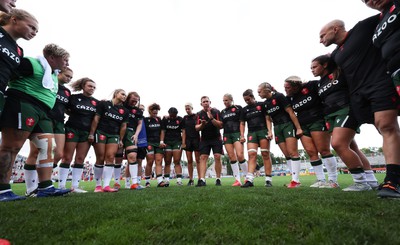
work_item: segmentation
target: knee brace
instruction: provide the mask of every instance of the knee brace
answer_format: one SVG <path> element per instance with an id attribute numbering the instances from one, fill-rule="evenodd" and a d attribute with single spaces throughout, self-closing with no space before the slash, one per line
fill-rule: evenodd
<path id="1" fill-rule="evenodd" d="M 32 137 L 31 140 L 34 144 L 38 150 L 39 154 L 38 152 L 37 163 L 38 163 L 37 168 L 49 167 L 53 167 L 54 155 L 55 144 L 54 135 L 52 134 L 40 134 Z"/>
<path id="2" fill-rule="evenodd" d="M 137 148 L 133 148 L 135 149 L 127 149 L 126 148 L 125 153 L 127 157 L 130 153 L 137 153 Z"/>

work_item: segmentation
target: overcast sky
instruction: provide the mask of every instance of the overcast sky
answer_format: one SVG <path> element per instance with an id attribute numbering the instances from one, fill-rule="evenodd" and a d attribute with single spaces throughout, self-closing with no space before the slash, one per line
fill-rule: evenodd
<path id="1" fill-rule="evenodd" d="M 225 93 L 232 93 L 236 104 L 245 106 L 242 96 L 244 90 L 251 88 L 259 100 L 256 92 L 258 84 L 266 81 L 272 84 L 278 91 L 283 92 L 283 81 L 288 76 L 297 75 L 306 80 L 315 79 L 310 72 L 310 62 L 314 57 L 332 51 L 334 47 L 327 48 L 319 43 L 319 32 L 322 26 L 333 19 L 343 19 L 348 30 L 360 20 L 377 13 L 367 7 L 359 0 L 312 0 L 302 1 L 294 0 L 278 1 L 256 0 L 136 0 L 17 0 L 17 7 L 26 10 L 35 15 L 39 22 L 39 33 L 34 39 L 28 42 L 24 40 L 19 41 L 27 56 L 38 56 L 45 45 L 49 43 L 56 43 L 70 52 L 70 66 L 74 71 L 74 80 L 88 76 L 97 83 L 97 90 L 93 96 L 99 99 L 110 99 L 113 90 L 119 88 L 140 93 L 144 106 L 156 101 L 161 107 L 160 115 L 164 115 L 171 106 L 177 107 L 181 116 L 185 115 L 184 106 L 185 102 L 193 102 L 195 112 L 200 110 L 200 96 L 209 95 L 213 106 L 220 110 L 224 108 L 222 98 Z M 382 140 L 372 125 L 362 127 L 362 133 L 356 138 L 361 147 L 381 146 Z M 273 142 L 271 149 L 275 155 L 282 155 L 278 147 Z"/>

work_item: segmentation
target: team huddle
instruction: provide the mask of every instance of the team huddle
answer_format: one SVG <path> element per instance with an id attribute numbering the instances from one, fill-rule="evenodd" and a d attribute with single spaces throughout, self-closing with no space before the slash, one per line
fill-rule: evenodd
<path id="1" fill-rule="evenodd" d="M 95 192 L 117 192 L 121 187 L 123 159 L 127 161 L 125 173 L 125 188 L 140 190 L 149 187 L 154 165 L 157 187 L 169 187 L 172 162 L 177 185 L 184 185 L 181 158 L 184 151 L 187 157 L 189 177 L 188 186 L 205 187 L 208 157 L 213 153 L 216 176 L 215 186 L 222 185 L 221 176 L 222 168 L 221 157 L 226 150 L 235 179 L 231 185 L 246 188 L 254 187 L 254 180 L 257 169 L 257 152 L 261 152 L 265 173 L 265 187 L 273 188 L 270 143 L 274 140 L 286 158 L 292 179 L 286 188 L 297 188 L 301 186 L 298 140 L 309 156 L 317 181 L 309 187 L 316 188 L 339 188 L 336 157 L 331 153 L 331 146 L 347 167 L 355 182 L 342 191 L 363 191 L 378 190 L 377 195 L 381 198 L 400 198 L 400 131 L 397 119 L 400 102 L 400 58 L 399 51 L 400 2 L 396 0 L 362 0 L 366 5 L 381 12 L 357 23 L 352 29 L 347 31 L 342 20 L 333 20 L 322 27 L 319 34 L 320 41 L 324 46 L 337 45 L 336 49 L 329 55 L 325 54 L 312 59 L 310 63 L 311 73 L 318 79 L 306 82 L 297 76 L 289 76 L 282 82 L 286 94 L 278 92 L 270 83 L 264 82 L 257 86 L 258 101 L 251 88 L 242 93 L 245 106 L 236 105 L 231 94 L 227 93 L 222 96 L 225 107 L 221 110 L 212 107 L 210 98 L 206 95 L 200 98 L 202 109 L 196 113 L 191 102 L 184 103 L 186 116 L 179 116 L 177 107 L 169 108 L 167 116 L 159 117 L 160 105 L 156 103 L 147 106 L 148 117 L 144 116 L 145 107 L 140 103 L 139 92 L 116 89 L 111 100 L 99 100 L 93 97 L 96 87 L 96 82 L 86 76 L 73 82 L 73 71 L 69 66 L 70 53 L 56 44 L 45 44 L 42 56 L 34 58 L 23 56 L 23 50 L 17 43 L 17 39 L 31 40 L 38 31 L 38 20 L 27 11 L 15 8 L 15 0 L 1 0 L 0 5 L 0 104 L 0 121 L 2 140 L 0 148 L 0 201 L 24 200 L 28 197 L 40 197 L 63 196 L 71 192 L 86 193 L 79 185 L 88 151 L 92 146 L 96 156 L 94 168 Z M 386 175 L 383 183 L 379 184 L 365 155 L 360 151 L 354 138 L 363 123 L 374 124 L 383 139 L 383 152 L 386 163 Z M 26 196 L 16 195 L 12 190 L 10 182 L 12 167 L 16 156 L 27 139 L 30 143 L 30 152 L 24 167 L 26 190 Z M 54 166 L 59 166 L 58 188 L 54 187 L 51 177 Z M 142 164 L 146 158 L 145 174 L 145 186 L 141 186 Z M 71 188 L 65 188 L 70 168 L 72 172 Z M 194 161 L 197 165 L 197 184 L 194 179 Z M 328 174 L 325 178 L 324 165 Z M 243 151 L 246 143 L 247 154 Z M 241 180 L 241 171 L 245 178 Z"/>

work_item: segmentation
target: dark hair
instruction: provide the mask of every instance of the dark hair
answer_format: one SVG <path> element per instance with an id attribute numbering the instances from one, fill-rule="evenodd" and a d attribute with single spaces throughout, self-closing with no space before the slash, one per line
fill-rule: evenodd
<path id="1" fill-rule="evenodd" d="M 156 103 L 152 103 L 152 104 L 148 106 L 148 111 L 150 115 L 151 113 L 151 111 L 156 110 L 160 111 L 158 110 L 160 110 L 160 106 Z"/>
<path id="2" fill-rule="evenodd" d="M 317 62 L 321 65 L 327 65 L 326 69 L 328 72 L 329 73 L 333 73 L 334 77 L 336 78 L 338 77 L 340 73 L 340 69 L 339 68 L 333 59 L 329 54 L 324 54 L 326 55 L 321 55 L 313 59 L 312 62 Z"/>
<path id="3" fill-rule="evenodd" d="M 336 63 L 334 61 L 331 57 L 330 55 L 324 54 L 326 55 L 321 55 L 313 59 L 312 62 L 317 62 L 321 65 L 327 64 L 327 69 L 329 73 L 332 73 L 337 67 Z"/>
<path id="4" fill-rule="evenodd" d="M 248 89 L 243 92 L 243 96 L 250 96 L 251 98 L 255 98 L 253 92 L 253 90 L 252 89 Z"/>
<path id="5" fill-rule="evenodd" d="M 70 84 L 71 87 L 74 92 L 77 92 L 83 90 L 83 89 L 87 82 L 91 82 L 96 83 L 93 80 L 87 77 L 86 77 L 79 79 L 76 81 Z"/>
<path id="6" fill-rule="evenodd" d="M 168 111 L 168 113 L 173 114 L 178 114 L 178 112 L 177 108 L 173 107 L 171 107 Z"/>

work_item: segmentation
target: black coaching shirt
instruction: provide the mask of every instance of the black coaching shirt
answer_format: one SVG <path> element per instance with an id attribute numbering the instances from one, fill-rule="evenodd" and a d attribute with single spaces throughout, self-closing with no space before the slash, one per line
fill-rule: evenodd
<path id="1" fill-rule="evenodd" d="M 247 126 L 248 130 L 249 133 L 267 129 L 266 119 L 267 113 L 266 106 L 264 102 L 256 102 L 256 103 L 249 105 L 245 106 L 241 111 L 240 120 L 242 122 L 247 122 Z"/>
<path id="2" fill-rule="evenodd" d="M 108 134 L 119 135 L 121 125 L 128 122 L 129 114 L 128 109 L 121 105 L 113 105 L 112 101 L 100 101 L 97 108 L 96 107 L 96 112 L 100 117 L 99 123 L 96 130 L 100 130 Z"/>
<path id="3" fill-rule="evenodd" d="M 14 70 L 20 65 L 21 60 L 23 56 L 23 49 L 19 46 L 17 44 L 13 38 L 0 26 L 0 92 L 5 92 L 8 83 L 12 75 Z"/>
<path id="4" fill-rule="evenodd" d="M 381 56 L 380 50 L 373 45 L 371 38 L 380 19 L 379 15 L 375 15 L 359 22 L 350 30 L 343 44 L 339 46 L 333 51 L 332 56 L 336 63 L 341 69 L 345 76 L 348 83 L 350 94 L 352 94 L 360 89 L 374 90 L 379 89 L 379 82 L 386 80 L 391 83 L 390 77 L 386 72 L 386 67 Z"/>
<path id="5" fill-rule="evenodd" d="M 69 116 L 67 123 L 66 121 L 66 126 L 76 129 L 84 131 L 90 131 L 92 121 L 96 113 L 96 107 L 99 102 L 98 100 L 92 97 L 88 97 L 81 94 L 74 94 L 69 97 L 69 102 L 67 106 L 67 111 L 66 111 Z"/>
<path id="6" fill-rule="evenodd" d="M 303 125 L 309 124 L 319 120 L 323 119 L 323 107 L 321 99 L 318 94 L 318 80 L 314 80 L 303 84 L 301 90 L 297 93 L 292 96 L 293 97 L 288 97 L 293 109 L 296 113 L 299 123 Z"/>
<path id="7" fill-rule="evenodd" d="M 240 116 L 242 109 L 243 108 L 239 105 L 233 105 L 227 108 L 226 108 L 221 111 L 221 119 L 223 123 L 224 134 L 225 133 L 235 133 L 240 132 Z"/>
<path id="8" fill-rule="evenodd" d="M 211 121 L 209 117 L 207 116 L 207 112 L 203 110 L 201 110 L 198 114 L 197 124 L 201 124 L 201 120 L 203 120 L 207 121 L 206 125 L 204 127 L 201 131 L 201 140 L 220 140 L 221 138 L 220 129 L 214 126 Z M 211 108 L 211 113 L 213 117 L 217 120 L 220 120 L 220 112 L 219 110 L 215 108 Z"/>

